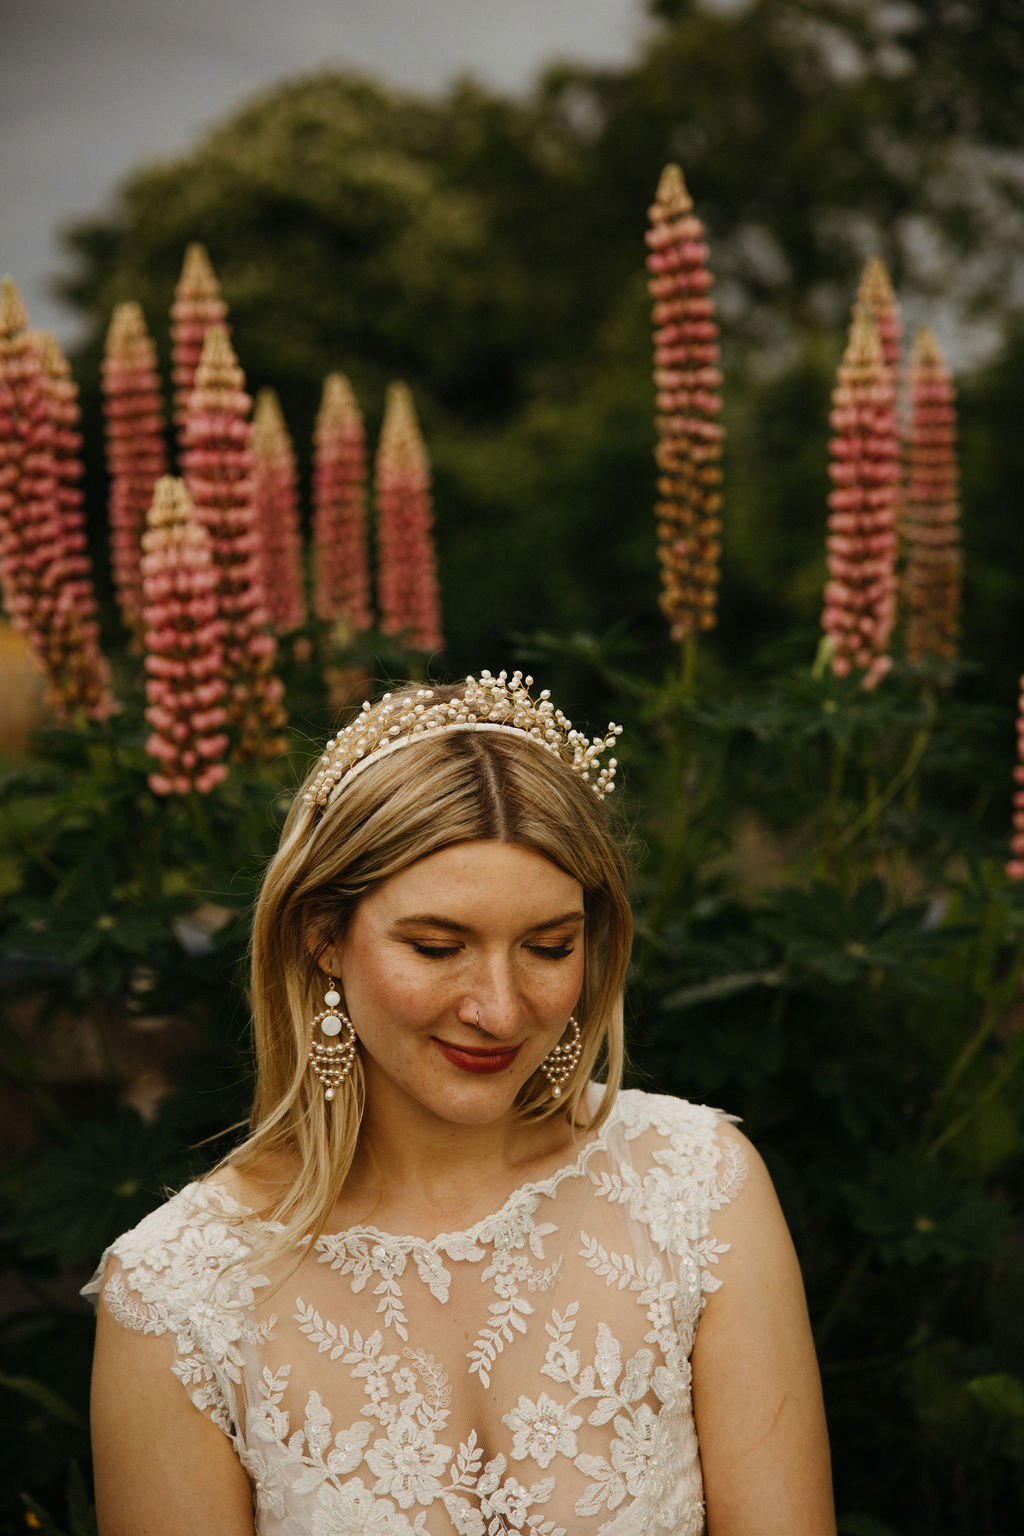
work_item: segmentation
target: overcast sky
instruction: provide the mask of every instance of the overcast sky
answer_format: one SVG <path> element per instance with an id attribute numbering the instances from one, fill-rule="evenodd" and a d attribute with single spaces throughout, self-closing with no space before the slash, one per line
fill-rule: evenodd
<path id="1" fill-rule="evenodd" d="M 205 127 L 265 85 L 327 64 L 355 66 L 404 85 L 434 91 L 467 69 L 510 92 L 526 88 L 540 67 L 556 56 L 592 62 L 626 62 L 644 34 L 643 0 L 0 0 L 0 271 L 14 275 L 35 326 L 54 330 L 66 345 L 73 339 L 73 322 L 47 289 L 61 262 L 57 231 L 66 222 L 102 211 L 125 173 L 152 159 L 186 149 Z"/>

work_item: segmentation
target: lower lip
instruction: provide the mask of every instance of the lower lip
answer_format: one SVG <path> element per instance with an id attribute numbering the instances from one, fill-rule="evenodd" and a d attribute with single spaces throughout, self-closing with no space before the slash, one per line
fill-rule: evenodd
<path id="1" fill-rule="evenodd" d="M 475 1074 L 496 1074 L 511 1066 L 519 1052 L 519 1046 L 504 1052 L 479 1055 L 461 1051 L 435 1039 L 439 1050 L 447 1060 L 464 1071 Z"/>

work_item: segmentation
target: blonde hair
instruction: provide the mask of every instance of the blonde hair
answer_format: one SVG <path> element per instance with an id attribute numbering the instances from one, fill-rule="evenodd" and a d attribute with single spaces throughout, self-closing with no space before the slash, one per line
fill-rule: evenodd
<path id="1" fill-rule="evenodd" d="M 360 1060 L 330 1105 L 308 1065 L 311 1019 L 321 1006 L 325 978 L 318 962 L 324 951 L 343 939 L 358 903 L 372 890 L 421 859 L 460 842 L 486 840 L 512 843 L 537 852 L 579 881 L 584 893 L 584 979 L 577 1014 L 582 1033 L 582 1054 L 572 1084 L 557 1101 L 539 1070 L 522 1088 L 514 1108 L 522 1119 L 540 1120 L 557 1115 L 595 1130 L 608 1116 L 620 1084 L 623 1064 L 623 986 L 633 935 L 625 863 L 607 807 L 564 761 L 515 732 L 454 731 L 411 743 L 401 751 L 375 762 L 341 790 L 322 812 L 296 795 L 257 902 L 252 939 L 252 995 L 257 1081 L 249 1136 L 227 1161 L 244 1174 L 286 1158 L 290 1169 L 262 1216 L 285 1224 L 275 1252 L 322 1230 L 353 1162 L 365 1102 Z M 603 1055 L 604 1093 L 595 1113 L 578 1115 L 587 1081 Z M 460 689 L 436 688 L 434 696 L 457 698 Z"/>

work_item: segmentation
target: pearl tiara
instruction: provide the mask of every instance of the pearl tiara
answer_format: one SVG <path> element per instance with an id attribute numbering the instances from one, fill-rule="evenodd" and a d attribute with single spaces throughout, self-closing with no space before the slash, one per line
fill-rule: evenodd
<path id="1" fill-rule="evenodd" d="M 601 798 L 612 791 L 617 762 L 613 756 L 602 766 L 598 761 L 614 744 L 623 727 L 610 723 L 607 735 L 591 739 L 574 729 L 566 716 L 551 703 L 549 689 L 542 690 L 535 701 L 529 692 L 534 680 L 517 670 L 510 676 L 503 670 L 496 677 L 484 669 L 478 679 L 468 676 L 459 696 L 447 699 L 428 687 L 394 696 L 386 693 L 375 705 L 364 701 L 356 718 L 328 741 L 316 775 L 303 798 L 309 808 L 324 808 L 348 784 L 375 761 L 413 743 L 455 731 L 510 732 L 557 756 Z"/>

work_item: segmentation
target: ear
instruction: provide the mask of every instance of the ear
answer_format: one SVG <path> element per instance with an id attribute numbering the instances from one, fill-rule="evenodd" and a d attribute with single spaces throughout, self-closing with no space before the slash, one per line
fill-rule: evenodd
<path id="1" fill-rule="evenodd" d="M 325 977 L 332 976 L 336 982 L 340 982 L 340 978 L 342 966 L 342 951 L 340 946 L 334 946 L 329 949 L 323 950 L 315 958 L 319 968 Z"/>
<path id="2" fill-rule="evenodd" d="M 336 938 L 325 933 L 322 928 L 311 926 L 306 935 L 305 942 L 306 953 L 315 967 L 324 974 L 325 982 L 329 974 L 337 974 L 340 964 L 343 946 Z"/>

